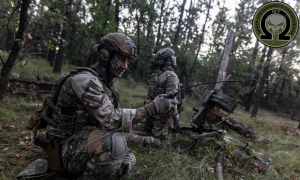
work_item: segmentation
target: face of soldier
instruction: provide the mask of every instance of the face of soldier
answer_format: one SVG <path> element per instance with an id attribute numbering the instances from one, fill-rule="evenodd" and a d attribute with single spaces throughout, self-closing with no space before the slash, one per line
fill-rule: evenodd
<path id="1" fill-rule="evenodd" d="M 122 66 L 125 70 L 128 68 L 128 65 L 131 59 L 131 58 L 118 53 L 115 54 L 115 55 L 117 59 L 118 59 Z"/>
<path id="2" fill-rule="evenodd" d="M 111 69 L 109 69 L 113 78 L 116 77 L 120 78 L 125 71 L 128 67 L 129 61 L 132 59 L 128 57 L 121 54 L 115 53 L 110 61 L 110 65 L 109 68 Z"/>

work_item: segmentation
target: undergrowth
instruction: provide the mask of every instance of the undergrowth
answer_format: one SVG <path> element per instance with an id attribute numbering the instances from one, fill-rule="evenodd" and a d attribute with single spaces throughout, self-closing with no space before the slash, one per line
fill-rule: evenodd
<path id="1" fill-rule="evenodd" d="M 136 157 L 137 161 L 127 179 L 135 179 L 139 180 L 150 179 L 156 180 L 183 179 L 215 179 L 217 158 L 221 153 L 224 157 L 223 162 L 223 173 L 224 179 L 300 179 L 300 156 L 299 152 L 300 148 L 299 136 L 293 135 L 293 132 L 297 129 L 298 122 L 292 121 L 286 118 L 275 116 L 271 113 L 263 110 L 259 110 L 258 118 L 254 119 L 250 119 L 250 114 L 238 107 L 231 116 L 235 120 L 243 124 L 257 134 L 259 138 L 254 142 L 247 139 L 232 131 L 228 131 L 224 136 L 232 142 L 223 147 L 220 142 L 215 140 L 207 140 L 197 145 L 194 149 L 187 152 L 182 152 L 183 149 L 187 147 L 192 140 L 188 135 L 180 134 L 176 134 L 173 139 L 171 148 L 165 149 L 156 149 L 141 147 L 131 144 L 129 145 Z M 33 161 L 38 158 L 43 158 L 43 154 L 31 151 L 39 148 L 32 144 L 32 136 L 31 132 L 25 129 L 26 122 L 35 111 L 40 110 L 43 99 L 37 100 L 32 100 L 25 97 L 17 96 L 6 94 L 4 100 L 0 105 L 0 179 L 8 180 L 12 179 Z M 146 83 L 136 82 L 131 77 L 124 77 L 115 81 L 115 85 L 120 95 L 120 106 L 124 108 L 137 108 L 143 106 L 143 102 L 147 95 Z M 269 161 L 272 165 L 269 169 L 258 170 L 246 159 L 234 156 L 234 152 L 241 148 L 247 148 L 251 149 L 252 155 Z M 28 70 L 15 67 L 13 71 L 18 73 L 25 71 L 29 74 L 33 71 L 31 78 L 37 72 L 46 73 L 57 78 L 59 74 L 51 74 L 51 68 L 47 67 L 47 62 L 36 59 L 32 60 L 28 59 Z M 187 97 L 184 100 L 184 109 L 180 117 L 182 125 L 189 125 L 193 114 L 192 107 L 200 107 L 201 102 L 195 101 L 193 97 Z M 273 143 L 266 144 L 262 141 L 266 139 Z M 70 66 L 64 70 L 70 70 L 76 68 Z M 247 142 L 250 144 L 246 147 Z"/>

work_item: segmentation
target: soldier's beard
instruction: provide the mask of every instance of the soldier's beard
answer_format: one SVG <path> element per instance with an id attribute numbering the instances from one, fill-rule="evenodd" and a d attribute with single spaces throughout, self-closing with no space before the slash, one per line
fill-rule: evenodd
<path id="1" fill-rule="evenodd" d="M 116 56 L 112 56 L 114 57 L 110 60 L 109 69 L 110 71 L 112 76 L 114 77 L 118 77 L 120 78 L 122 76 L 126 69 L 125 68 L 124 69 L 122 65 Z"/>

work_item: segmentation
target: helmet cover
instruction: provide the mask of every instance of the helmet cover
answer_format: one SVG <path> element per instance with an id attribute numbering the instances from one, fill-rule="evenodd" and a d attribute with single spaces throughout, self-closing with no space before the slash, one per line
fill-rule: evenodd
<path id="1" fill-rule="evenodd" d="M 104 48 L 108 50 L 110 52 L 117 52 L 133 59 L 136 59 L 137 57 L 136 47 L 132 40 L 129 37 L 122 33 L 109 33 L 102 38 L 99 44 L 98 51 L 100 47 L 101 48 Z"/>

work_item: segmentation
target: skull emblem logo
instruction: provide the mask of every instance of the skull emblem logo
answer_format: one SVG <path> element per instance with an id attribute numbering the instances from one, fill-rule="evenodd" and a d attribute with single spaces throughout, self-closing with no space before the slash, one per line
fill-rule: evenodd
<path id="1" fill-rule="evenodd" d="M 279 35 L 282 31 L 283 32 L 286 27 L 286 20 L 282 15 L 276 14 L 271 14 L 266 20 L 266 27 L 269 32 L 273 34 L 273 42 L 274 44 L 278 41 Z"/>

